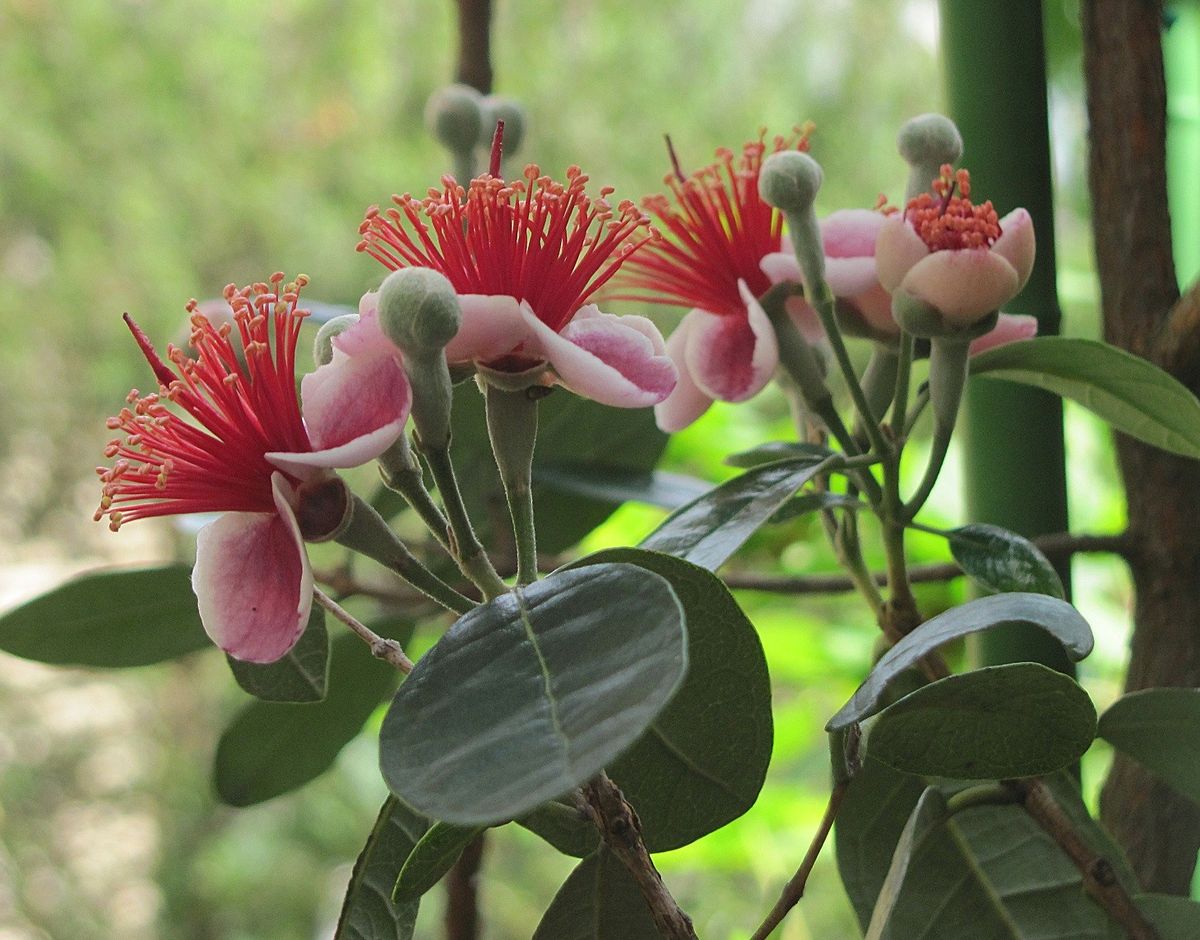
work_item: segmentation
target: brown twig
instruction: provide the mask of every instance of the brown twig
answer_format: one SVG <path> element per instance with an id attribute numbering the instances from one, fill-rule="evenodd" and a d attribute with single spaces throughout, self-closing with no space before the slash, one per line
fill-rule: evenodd
<path id="1" fill-rule="evenodd" d="M 833 787 L 823 818 L 805 856 L 796 872 L 783 889 L 777 902 L 752 936 L 750 940 L 765 940 L 775 929 L 795 905 L 802 899 L 808 878 L 832 828 L 850 782 L 846 780 Z"/>
<path id="2" fill-rule="evenodd" d="M 314 587 L 313 596 L 317 602 L 368 644 L 374 656 L 387 662 L 405 674 L 411 673 L 414 667 L 413 662 L 408 658 L 400 644 L 395 640 L 382 637 L 354 617 L 320 589 Z"/>
<path id="3" fill-rule="evenodd" d="M 446 876 L 447 901 L 443 920 L 446 940 L 475 940 L 479 935 L 478 878 L 484 851 L 486 833 L 481 833 L 467 845 Z"/>
<path id="4" fill-rule="evenodd" d="M 475 88 L 485 95 L 491 92 L 493 75 L 490 59 L 491 0 L 457 0 L 459 51 L 456 80 Z"/>
<path id="5" fill-rule="evenodd" d="M 666 887 L 649 854 L 642 837 L 641 825 L 636 813 L 619 789 L 602 770 L 598 775 L 581 789 L 585 807 L 607 846 L 632 875 L 649 908 L 653 920 L 661 935 L 669 940 L 698 940 L 690 917 L 680 908 Z"/>
<path id="6" fill-rule="evenodd" d="M 1158 933 L 1137 908 L 1117 877 L 1110 861 L 1087 845 L 1079 835 L 1045 783 L 1036 777 L 1027 780 L 1011 781 L 1007 785 L 1012 788 L 1029 814 L 1055 842 L 1082 874 L 1085 888 L 1095 901 L 1124 929 L 1131 940 L 1158 940 Z"/>

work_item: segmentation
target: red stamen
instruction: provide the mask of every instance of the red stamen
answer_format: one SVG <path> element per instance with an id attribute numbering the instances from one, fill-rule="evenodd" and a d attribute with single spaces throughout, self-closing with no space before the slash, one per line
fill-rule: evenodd
<path id="1" fill-rule="evenodd" d="M 1002 234 L 996 212 L 990 200 L 976 207 L 970 200 L 970 179 L 968 170 L 961 169 L 956 172 L 947 164 L 942 167 L 939 178 L 932 182 L 933 193 L 923 193 L 909 201 L 904 215 L 916 232 L 932 251 L 989 248 Z"/>
<path id="2" fill-rule="evenodd" d="M 230 285 L 224 294 L 233 309 L 234 323 L 216 327 L 198 311 L 195 300 L 186 305 L 192 315 L 190 345 L 199 352 L 195 360 L 173 345 L 166 354 L 174 370 L 157 355 L 145 334 L 126 313 L 125 319 L 159 381 L 162 392 L 143 396 L 134 389 L 127 399 L 129 406 L 107 421 L 107 426 L 126 435 L 107 444 L 105 456 L 116 461 L 111 468 L 98 468 L 103 490 L 96 521 L 107 515 L 114 531 L 124 522 L 143 517 L 185 513 L 224 511 L 275 512 L 270 480 L 276 468 L 264 458 L 269 451 L 304 452 L 313 450 L 301 418 L 295 382 L 295 351 L 300 325 L 308 312 L 297 308 L 300 290 L 308 281 L 303 275 L 287 286 L 278 273 L 270 281 L 239 290 Z M 192 417 L 190 422 L 165 406 L 169 401 Z M 236 329 L 238 348 L 229 339 Z"/>
<path id="3" fill-rule="evenodd" d="M 676 177 L 679 182 L 686 182 L 686 177 L 682 171 L 681 165 L 669 134 L 664 134 L 665 141 L 673 171 Z"/>
<path id="4" fill-rule="evenodd" d="M 504 120 L 497 120 L 496 128 L 494 134 L 491 146 L 489 168 L 489 176 L 500 177 L 503 145 Z"/>

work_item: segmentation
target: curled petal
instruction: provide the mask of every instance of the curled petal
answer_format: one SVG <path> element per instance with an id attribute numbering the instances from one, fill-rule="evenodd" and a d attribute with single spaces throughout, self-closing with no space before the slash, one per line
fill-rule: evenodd
<path id="1" fill-rule="evenodd" d="M 839 298 L 850 298 L 858 296 L 880 286 L 874 256 L 860 256 L 858 257 L 826 257 L 825 262 L 825 271 L 826 279 L 832 293 Z"/>
<path id="2" fill-rule="evenodd" d="M 967 325 L 998 308 L 1015 296 L 1019 287 L 1017 272 L 1009 262 L 995 252 L 982 248 L 976 249 L 938 251 L 929 254 L 915 265 L 903 279 L 900 288 L 908 294 L 937 310 L 948 323 Z"/>
<path id="3" fill-rule="evenodd" d="M 1036 253 L 1036 242 L 1033 221 L 1027 210 L 1018 207 L 1000 220 L 1001 235 L 992 246 L 992 251 L 1005 258 L 1016 271 L 1018 278 L 1018 290 L 1025 286 L 1033 267 Z"/>
<path id="4" fill-rule="evenodd" d="M 875 254 L 877 276 L 884 289 L 890 293 L 898 287 L 905 276 L 917 263 L 930 254 L 930 250 L 910 225 L 899 214 L 885 217 L 876 241 Z"/>
<path id="5" fill-rule="evenodd" d="M 1032 338 L 1037 334 L 1038 324 L 1035 317 L 1023 315 L 1011 315 L 1002 313 L 999 317 L 996 327 L 988 333 L 971 342 L 969 349 L 969 355 L 976 355 L 989 349 L 1016 341 Z"/>
<path id="6" fill-rule="evenodd" d="M 712 397 L 704 393 L 691 378 L 685 362 L 685 352 L 689 319 L 685 318 L 666 341 L 666 352 L 678 369 L 678 380 L 676 386 L 665 400 L 654 407 L 657 426 L 666 433 L 673 433 L 682 430 L 697 419 L 709 408 L 713 401 Z"/>
<path id="7" fill-rule="evenodd" d="M 538 350 L 537 354 L 549 361 L 565 386 L 583 396 L 615 407 L 643 407 L 656 404 L 666 399 L 676 384 L 677 376 L 675 366 L 665 354 L 665 347 L 659 335 L 657 344 L 644 333 L 644 324 L 626 325 L 622 317 L 595 312 L 567 324 L 560 334 L 541 322 L 526 304 L 521 304 L 520 312 Z"/>
<path id="8" fill-rule="evenodd" d="M 827 259 L 873 257 L 878 235 L 888 217 L 877 211 L 859 208 L 835 211 L 820 221 L 819 225 L 822 237 L 824 253 Z"/>
<path id="9" fill-rule="evenodd" d="M 760 262 L 760 267 L 763 272 L 773 284 L 788 282 L 802 283 L 802 274 L 798 262 L 785 236 L 783 250 L 765 255 Z"/>
<path id="10" fill-rule="evenodd" d="M 743 282 L 738 283 L 747 312 L 746 318 L 729 315 L 716 316 L 697 309 L 687 314 L 688 330 L 685 357 L 687 368 L 699 388 L 712 398 L 732 402 L 739 402 L 750 398 L 766 385 L 778 364 L 778 347 L 774 331 L 764 311 Z"/>
<path id="11" fill-rule="evenodd" d="M 278 472 L 271 477 L 277 511 L 273 513 L 227 512 L 203 529 L 197 537 L 197 558 L 191 579 L 204 629 L 217 645 L 235 658 L 252 662 L 272 662 L 281 658 L 295 644 L 308 622 L 312 602 L 313 576 L 289 499 L 290 488 Z"/>
<path id="12" fill-rule="evenodd" d="M 332 338 L 333 348 L 351 356 L 370 354 L 385 347 L 395 351 L 394 347 L 383 333 L 378 323 L 377 312 L 378 291 L 364 293 L 359 304 L 359 320 Z"/>
<path id="13" fill-rule="evenodd" d="M 819 316 L 814 308 L 801 295 L 794 295 L 787 298 L 784 305 L 787 312 L 804 339 L 811 345 L 816 345 L 826 341 L 827 337 Z"/>
<path id="14" fill-rule="evenodd" d="M 531 339 L 531 333 L 521 312 L 521 304 L 512 296 L 467 294 L 458 296 L 463 320 L 457 334 L 446 347 L 447 360 L 452 363 L 485 362 L 503 357 Z"/>

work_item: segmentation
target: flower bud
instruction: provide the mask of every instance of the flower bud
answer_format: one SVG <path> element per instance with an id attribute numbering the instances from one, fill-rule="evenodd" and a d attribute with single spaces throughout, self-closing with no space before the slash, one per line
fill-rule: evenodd
<path id="1" fill-rule="evenodd" d="M 470 153 L 479 141 L 483 126 L 482 95 L 473 87 L 463 84 L 452 84 L 436 90 L 428 100 L 425 111 L 426 126 L 436 139 L 454 153 Z"/>
<path id="2" fill-rule="evenodd" d="M 333 318 L 321 325 L 314 341 L 313 354 L 315 365 L 319 367 L 328 364 L 333 358 L 332 339 L 359 321 L 359 314 L 345 314 Z"/>
<path id="3" fill-rule="evenodd" d="M 901 127 L 897 140 L 899 152 L 911 168 L 906 194 L 906 201 L 929 189 L 930 181 L 937 178 L 941 165 L 957 163 L 963 153 L 963 140 L 954 122 L 944 115 L 929 113 L 912 118 Z"/>
<path id="4" fill-rule="evenodd" d="M 419 357 L 439 352 L 456 336 L 461 323 L 461 313 L 458 300 L 451 282 L 439 272 L 426 268 L 403 268 L 390 273 L 380 286 L 378 298 L 378 314 L 380 327 L 386 336 L 407 355 Z"/>
<path id="5" fill-rule="evenodd" d="M 524 109 L 513 99 L 495 95 L 488 95 L 481 100 L 481 128 L 478 140 L 479 145 L 487 147 L 491 145 L 494 132 L 498 121 L 504 121 L 503 143 L 505 155 L 510 156 L 518 151 L 524 138 L 526 121 Z"/>
<path id="6" fill-rule="evenodd" d="M 822 182 L 823 174 L 820 166 L 811 156 L 799 151 L 780 151 L 766 158 L 762 165 L 759 181 L 759 192 L 764 201 L 786 213 L 803 213 L 811 208 Z"/>

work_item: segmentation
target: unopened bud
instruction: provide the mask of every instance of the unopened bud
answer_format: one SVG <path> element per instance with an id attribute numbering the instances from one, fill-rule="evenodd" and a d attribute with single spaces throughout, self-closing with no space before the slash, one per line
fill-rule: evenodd
<path id="1" fill-rule="evenodd" d="M 461 321 L 460 306 L 453 287 L 447 278 L 438 272 L 427 268 L 403 268 L 389 274 L 380 287 L 378 298 L 378 316 L 381 329 L 395 345 L 407 354 L 420 357 L 441 351 L 457 334 Z"/>
<path id="2" fill-rule="evenodd" d="M 763 162 L 759 179 L 759 192 L 764 201 L 786 213 L 801 213 L 810 210 L 822 183 L 823 175 L 820 165 L 810 155 L 797 151 L 781 151 L 771 155 Z"/>
<path id="3" fill-rule="evenodd" d="M 912 118 L 901 127 L 897 140 L 899 152 L 911 168 L 909 182 L 906 191 L 906 201 L 929 189 L 933 180 L 937 178 L 943 165 L 956 163 L 962 157 L 963 147 L 962 137 L 953 121 L 942 114 L 930 113 Z"/>
<path id="4" fill-rule="evenodd" d="M 435 138 L 455 154 L 470 153 L 479 141 L 483 124 L 482 106 L 483 96 L 473 87 L 463 84 L 452 84 L 436 90 L 428 100 L 425 111 L 426 125 Z"/>
<path id="5" fill-rule="evenodd" d="M 488 95 L 481 100 L 482 121 L 478 143 L 486 148 L 491 145 L 494 132 L 498 121 L 503 121 L 504 125 L 503 143 L 505 156 L 510 156 L 518 151 L 524 139 L 526 121 L 524 109 L 513 99 L 495 95 Z"/>
<path id="6" fill-rule="evenodd" d="M 345 314 L 333 318 L 320 326 L 314 342 L 313 351 L 313 360 L 318 367 L 329 363 L 333 357 L 332 339 L 359 321 L 359 314 Z"/>

